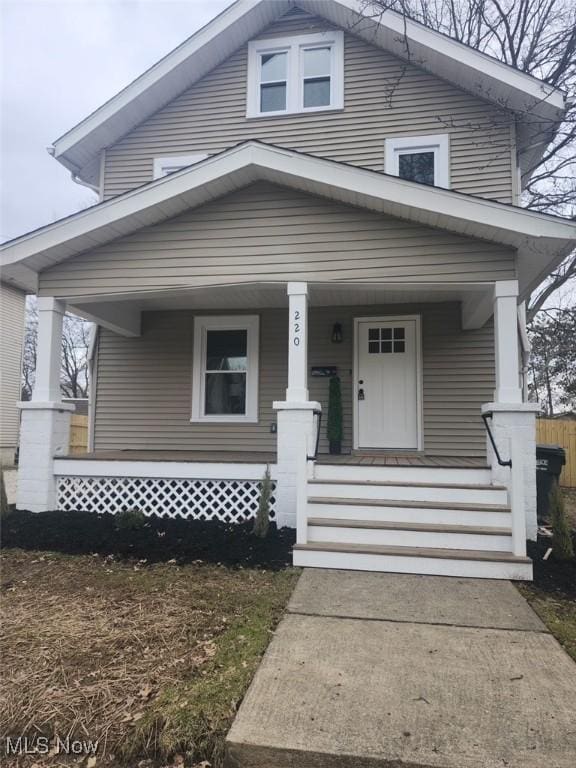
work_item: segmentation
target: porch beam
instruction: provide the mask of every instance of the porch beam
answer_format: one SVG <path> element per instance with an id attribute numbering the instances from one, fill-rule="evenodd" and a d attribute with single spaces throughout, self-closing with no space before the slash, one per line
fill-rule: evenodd
<path id="1" fill-rule="evenodd" d="M 494 308 L 494 299 L 492 290 L 488 290 L 480 294 L 473 294 L 462 301 L 461 308 L 461 312 L 462 326 L 463 330 L 470 330 L 482 328 L 493 314 Z"/>
<path id="2" fill-rule="evenodd" d="M 126 337 L 137 337 L 141 335 L 141 308 L 133 304 L 116 302 L 100 302 L 102 303 L 78 304 L 69 307 L 70 311 L 113 332 Z"/>
<path id="3" fill-rule="evenodd" d="M 495 402 L 513 404 L 522 402 L 522 391 L 520 387 L 520 363 L 518 333 L 518 280 L 496 281 L 494 289 L 494 323 L 495 345 L 496 379 L 496 389 L 494 395 Z"/>
<path id="4" fill-rule="evenodd" d="M 36 402 L 61 402 L 60 382 L 63 317 L 66 310 L 66 304 L 51 297 L 39 297 L 37 301 L 38 319 L 37 362 L 35 380 L 32 396 L 32 400 Z"/>
<path id="5" fill-rule="evenodd" d="M 289 342 L 288 365 L 288 387 L 286 391 L 286 401 L 304 403 L 308 401 L 307 371 L 308 363 L 308 287 L 306 282 L 289 282 L 287 288 L 289 300 Z"/>

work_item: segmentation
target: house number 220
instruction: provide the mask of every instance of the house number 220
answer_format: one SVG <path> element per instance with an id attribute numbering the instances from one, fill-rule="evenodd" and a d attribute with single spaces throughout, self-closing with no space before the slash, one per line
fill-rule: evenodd
<path id="1" fill-rule="evenodd" d="M 301 341 L 301 325 L 300 321 L 301 317 L 300 313 L 297 309 L 294 313 L 293 332 L 293 343 L 295 346 L 299 346 Z"/>

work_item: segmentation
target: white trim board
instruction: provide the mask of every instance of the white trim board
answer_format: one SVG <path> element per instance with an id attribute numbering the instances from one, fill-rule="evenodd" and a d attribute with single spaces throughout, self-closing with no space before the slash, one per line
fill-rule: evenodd
<path id="1" fill-rule="evenodd" d="M 423 420 L 423 362 L 422 339 L 422 317 L 418 313 L 410 315 L 371 316 L 354 318 L 353 345 L 353 385 L 352 389 L 353 405 L 353 444 L 354 450 L 359 450 L 358 397 L 359 351 L 359 326 L 361 322 L 402 322 L 408 320 L 416 321 L 416 348 L 417 420 L 418 441 L 416 451 L 422 451 L 424 447 Z"/>
<path id="2" fill-rule="evenodd" d="M 4 278 L 31 290 L 38 272 L 75 255 L 140 229 L 166 220 L 182 212 L 258 180 L 264 180 L 359 207 L 509 246 L 518 250 L 518 270 L 522 300 L 571 251 L 576 241 L 576 222 L 443 189 L 415 183 L 392 176 L 304 154 L 251 140 L 175 173 L 13 240 L 0 246 L 0 261 Z M 23 277 L 22 267 L 35 279 Z"/>
<path id="3" fill-rule="evenodd" d="M 93 161 L 105 147 L 110 146 L 187 89 L 239 48 L 296 5 L 295 0 L 239 0 L 228 8 L 73 128 L 55 141 L 52 150 L 56 159 L 84 180 L 94 184 L 98 179 L 98 166 Z M 519 134 L 519 150 L 533 144 L 534 122 L 541 131 L 538 117 L 546 122 L 557 121 L 565 108 L 565 98 L 562 92 L 516 69 L 389 10 L 372 18 L 363 15 L 363 0 L 298 0 L 299 7 L 365 39 L 371 44 L 405 58 L 408 50 L 416 65 L 486 100 L 519 112 L 530 112 L 525 131 Z M 359 16 L 363 17 L 363 24 L 358 23 Z"/>
<path id="4" fill-rule="evenodd" d="M 148 478 L 193 479 L 262 480 L 267 465 L 263 463 L 205 462 L 176 462 L 141 460 L 55 459 L 54 464 L 54 476 L 93 477 L 137 477 Z M 276 479 L 276 464 L 269 464 L 272 479 Z"/>

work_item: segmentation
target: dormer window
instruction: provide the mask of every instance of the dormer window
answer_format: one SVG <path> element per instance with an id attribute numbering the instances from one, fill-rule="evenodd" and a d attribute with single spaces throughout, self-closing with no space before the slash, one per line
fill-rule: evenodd
<path id="1" fill-rule="evenodd" d="M 438 187 L 449 188 L 449 140 L 447 134 L 387 139 L 385 143 L 385 172 L 407 180 Z"/>
<path id="2" fill-rule="evenodd" d="M 210 155 L 204 154 L 195 154 L 191 155 L 169 156 L 155 158 L 153 162 L 153 178 L 155 180 L 176 172 L 186 167 L 195 164 L 205 159 Z"/>
<path id="3" fill-rule="evenodd" d="M 250 42 L 248 56 L 248 94 L 247 117 L 263 117 L 343 108 L 343 34 L 340 30 L 327 33 L 306 35 L 290 38 L 275 38 Z"/>

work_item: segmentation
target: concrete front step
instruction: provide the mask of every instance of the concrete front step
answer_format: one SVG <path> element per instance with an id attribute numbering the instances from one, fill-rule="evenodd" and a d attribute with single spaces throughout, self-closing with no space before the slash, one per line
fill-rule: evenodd
<path id="1" fill-rule="evenodd" d="M 345 544 L 358 544 L 476 550 L 507 552 L 512 552 L 512 533 L 510 528 L 502 528 L 471 526 L 359 520 L 347 520 L 336 518 L 308 518 L 308 542 L 335 542 Z"/>
<path id="2" fill-rule="evenodd" d="M 358 481 L 349 482 L 345 481 L 340 482 L 325 480 L 310 480 L 308 484 L 308 493 L 312 498 L 325 497 L 345 499 L 353 499 L 392 500 L 478 504 L 505 505 L 508 501 L 508 493 L 506 488 L 502 486 L 480 485 L 471 485 L 465 484 L 459 485 L 432 483 L 404 483 L 381 481 L 376 482 Z"/>
<path id="3" fill-rule="evenodd" d="M 510 527 L 511 521 L 510 507 L 503 505 L 482 505 L 394 500 L 337 499 L 312 497 L 308 499 L 308 513 L 310 517 L 321 518 L 334 518 L 352 520 L 367 520 L 415 523 L 458 524 L 476 526 Z"/>
<path id="4" fill-rule="evenodd" d="M 353 481 L 393 481 L 403 483 L 407 482 L 440 483 L 489 484 L 491 480 L 491 470 L 487 467 L 478 468 L 439 466 L 405 466 L 351 465 L 340 463 L 329 464 L 325 463 L 316 463 L 314 467 L 314 480 Z"/>
<path id="5" fill-rule="evenodd" d="M 311 542 L 307 544 L 296 544 L 293 551 L 293 565 L 305 567 L 402 573 L 480 578 L 526 580 L 532 580 L 532 561 L 526 557 L 517 557 L 510 553 L 487 551 L 422 547 L 374 545 L 327 542 Z"/>

